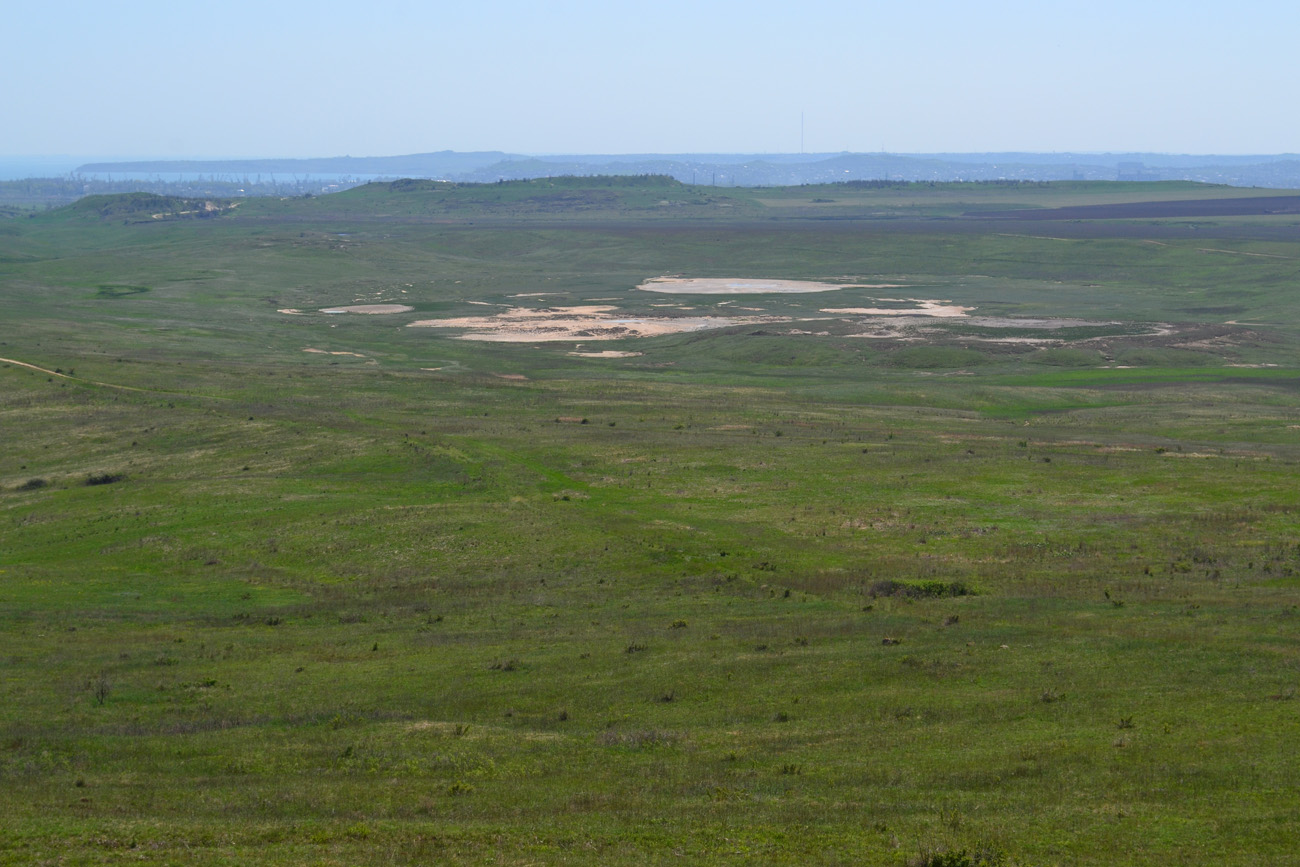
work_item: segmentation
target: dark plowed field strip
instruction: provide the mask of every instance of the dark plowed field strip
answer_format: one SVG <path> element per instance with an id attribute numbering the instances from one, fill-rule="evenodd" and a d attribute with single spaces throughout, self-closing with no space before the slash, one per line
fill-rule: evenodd
<path id="1" fill-rule="evenodd" d="M 1175 201 L 1139 202 L 1119 204 L 1074 206 L 1042 210 L 1028 209 L 993 212 L 969 212 L 963 216 L 987 219 L 1046 220 L 1149 218 L 1176 218 L 1254 216 L 1286 214 L 1300 214 L 1300 196 L 1271 196 Z"/>

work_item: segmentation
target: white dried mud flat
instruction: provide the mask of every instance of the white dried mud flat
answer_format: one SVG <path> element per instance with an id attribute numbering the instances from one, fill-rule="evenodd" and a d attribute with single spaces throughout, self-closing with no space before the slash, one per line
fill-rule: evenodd
<path id="1" fill-rule="evenodd" d="M 602 351 L 571 351 L 566 354 L 572 356 L 590 358 L 623 358 L 640 357 L 644 353 L 633 351 L 604 350 Z"/>
<path id="2" fill-rule="evenodd" d="M 412 312 L 414 308 L 408 305 L 396 304 L 361 304 L 338 307 L 322 308 L 320 312 L 328 314 L 344 314 L 348 313 L 369 314 L 391 314 Z"/>
<path id="3" fill-rule="evenodd" d="M 818 312 L 834 314 L 876 316 L 906 317 L 964 318 L 975 308 L 955 305 L 950 301 L 926 299 L 876 299 L 885 302 L 917 305 L 909 308 L 823 308 Z"/>
<path id="4" fill-rule="evenodd" d="M 664 293 L 708 295 L 761 294 L 801 294 L 833 291 L 848 288 L 901 288 L 901 284 L 867 284 L 847 283 L 843 284 L 809 281 L 772 279 L 728 278 L 685 278 L 664 276 L 650 279 L 636 286 L 638 290 Z"/>
<path id="5" fill-rule="evenodd" d="M 616 307 L 599 305 L 569 307 L 535 308 L 515 307 L 493 316 L 422 320 L 409 323 L 409 327 L 427 327 L 468 329 L 456 339 L 498 342 L 581 341 L 647 337 L 713 329 L 731 326 L 787 321 L 785 317 L 634 317 L 615 315 Z"/>
<path id="6" fill-rule="evenodd" d="M 302 351 L 307 353 L 331 355 L 336 356 L 349 356 L 361 358 L 365 358 L 369 357 L 360 353 L 349 351 L 330 351 L 317 348 L 304 348 Z"/>

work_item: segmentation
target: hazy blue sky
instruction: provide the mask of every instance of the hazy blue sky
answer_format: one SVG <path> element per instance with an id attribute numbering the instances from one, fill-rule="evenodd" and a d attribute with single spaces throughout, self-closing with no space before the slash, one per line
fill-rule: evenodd
<path id="1" fill-rule="evenodd" d="M 452 149 L 537 153 L 720 152 L 798 152 L 802 111 L 807 151 L 1137 150 L 1186 153 L 1274 153 L 1300 150 L 1300 118 L 1295 91 L 1300 79 L 1300 3 L 1275 0 L 1141 0 L 944 2 L 939 0 L 617 2 L 502 0 L 407 2 L 127 0 L 8 0 L 4 5 L 6 75 L 0 90 L 0 155 L 308 156 L 397 154 Z"/>

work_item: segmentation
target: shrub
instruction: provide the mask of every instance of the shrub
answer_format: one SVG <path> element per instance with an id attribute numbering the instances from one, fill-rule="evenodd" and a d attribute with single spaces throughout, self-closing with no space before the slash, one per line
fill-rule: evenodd
<path id="1" fill-rule="evenodd" d="M 35 490 L 46 487 L 48 485 L 48 481 L 43 478 L 32 478 L 18 486 L 18 490 Z"/>
<path id="2" fill-rule="evenodd" d="M 101 706 L 105 704 L 108 696 L 110 694 L 112 685 L 107 673 L 108 672 L 102 671 L 90 682 L 90 687 L 93 698 L 96 705 Z"/>
<path id="3" fill-rule="evenodd" d="M 898 596 L 910 598 L 937 598 L 976 595 L 974 590 L 962 581 L 947 582 L 938 580 L 914 582 L 906 582 L 884 579 L 872 583 L 868 589 L 868 594 L 873 598 L 888 596 Z"/>
<path id="4" fill-rule="evenodd" d="M 111 484 L 121 481 L 125 479 L 125 474 L 119 473 L 99 473 L 97 474 L 90 474 L 86 479 L 84 484 L 87 486 L 93 486 Z"/>
<path id="5" fill-rule="evenodd" d="M 1000 867 L 1006 863 L 1005 855 L 994 848 L 985 844 L 980 844 L 971 850 L 964 848 L 957 850 L 924 850 L 917 856 L 907 860 L 908 867 Z"/>

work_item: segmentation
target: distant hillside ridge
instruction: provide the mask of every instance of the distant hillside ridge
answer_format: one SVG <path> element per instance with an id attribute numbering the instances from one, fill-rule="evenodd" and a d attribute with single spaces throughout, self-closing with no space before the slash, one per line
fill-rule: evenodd
<path id="1" fill-rule="evenodd" d="M 238 205 L 228 200 L 197 199 L 140 192 L 119 194 L 86 196 L 65 209 L 69 212 L 97 216 L 101 218 L 142 218 L 148 220 L 187 218 L 211 218 Z"/>
<path id="2" fill-rule="evenodd" d="M 1300 189 L 1300 155 L 1179 155 L 1148 153 L 984 153 L 898 154 L 893 153 L 737 154 L 522 155 L 496 151 L 465 152 L 445 151 L 397 156 L 111 162 L 84 164 L 75 172 L 95 176 L 115 173 L 222 177 L 226 179 L 250 179 L 271 175 L 308 175 L 358 179 L 407 177 L 480 182 L 574 175 L 669 175 L 684 183 L 717 186 L 784 186 L 852 180 L 968 181 L 991 180 L 1074 180 L 1139 181 L 1178 180 L 1245 186 Z"/>
<path id="3" fill-rule="evenodd" d="M 527 158 L 502 152 L 460 152 L 444 151 L 438 153 L 369 157 L 277 158 L 206 160 L 165 160 L 89 163 L 78 167 L 75 172 L 88 174 L 119 173 L 162 173 L 227 175 L 290 174 L 321 174 L 347 176 L 374 175 L 437 177 L 449 173 L 463 173 L 508 160 Z"/>

